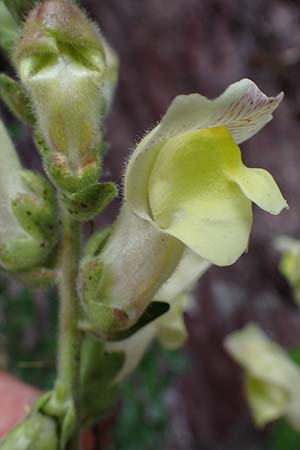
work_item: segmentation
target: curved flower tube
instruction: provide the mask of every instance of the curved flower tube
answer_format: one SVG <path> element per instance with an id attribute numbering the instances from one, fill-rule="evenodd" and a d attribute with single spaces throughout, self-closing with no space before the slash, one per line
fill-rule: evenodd
<path id="1" fill-rule="evenodd" d="M 245 377 L 244 382 L 245 392 L 255 422 L 257 426 L 263 426 L 270 422 L 283 416 L 298 430 L 300 426 L 300 410 L 299 406 L 300 398 L 300 369 L 280 346 L 270 340 L 264 332 L 255 324 L 250 324 L 240 330 L 233 333 L 226 337 L 225 342 L 225 347 L 228 352 L 243 368 Z"/>
<path id="2" fill-rule="evenodd" d="M 266 170 L 248 168 L 243 163 L 238 145 L 255 134 L 272 119 L 272 113 L 277 108 L 283 97 L 282 93 L 275 97 L 266 97 L 251 80 L 244 79 L 231 85 L 220 97 L 211 101 L 198 94 L 177 97 L 173 102 L 159 124 L 141 140 L 130 158 L 125 175 L 125 197 L 131 210 L 140 217 L 155 224 L 158 229 L 181 240 L 184 244 L 202 257 L 217 265 L 229 265 L 236 261 L 247 248 L 252 224 L 251 201 L 272 214 L 277 214 L 288 205 L 271 175 Z"/>
<path id="3" fill-rule="evenodd" d="M 115 378 L 115 382 L 120 382 L 134 371 L 140 362 L 152 342 L 156 339 L 165 347 L 171 350 L 178 348 L 183 345 L 187 337 L 187 332 L 184 320 L 184 312 L 189 308 L 193 301 L 192 292 L 198 279 L 208 270 L 210 264 L 188 249 L 186 249 L 176 269 L 173 274 L 169 279 L 159 290 L 153 300 L 169 302 L 170 310 L 159 318 L 149 324 L 127 339 L 115 342 L 105 342 L 107 352 L 121 352 L 125 354 L 125 358 L 123 366 Z"/>
<path id="4" fill-rule="evenodd" d="M 110 237 L 89 252 L 91 246 L 88 242 L 86 255 L 82 262 L 79 283 L 79 291 L 83 305 L 88 317 L 98 331 L 106 333 L 113 333 L 127 329 L 134 325 L 151 301 L 158 290 L 172 274 L 181 258 L 184 248 L 181 242 L 171 236 L 162 233 L 149 222 L 138 217 L 124 204 L 114 225 Z"/>
<path id="5" fill-rule="evenodd" d="M 93 236 L 87 244 L 85 257 L 81 265 L 79 291 L 85 311 L 94 327 L 95 332 L 114 333 L 127 329 L 134 325 L 141 316 L 151 301 L 170 304 L 172 312 L 163 315 L 161 321 L 155 321 L 159 325 L 163 342 L 170 347 L 175 347 L 182 344 L 186 336 L 182 315 L 184 308 L 188 305 L 189 294 L 195 283 L 211 264 L 204 260 L 195 253 L 184 247 L 180 241 L 161 232 L 149 222 L 138 217 L 124 204 L 110 236 L 105 230 Z"/>

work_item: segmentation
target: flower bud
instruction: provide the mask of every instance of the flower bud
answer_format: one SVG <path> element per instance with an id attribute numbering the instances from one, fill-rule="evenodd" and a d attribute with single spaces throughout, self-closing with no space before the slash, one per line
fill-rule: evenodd
<path id="1" fill-rule="evenodd" d="M 74 4 L 66 0 L 49 0 L 37 5 L 30 13 L 25 23 L 22 35 L 15 49 L 14 58 L 21 80 L 27 90 L 37 117 L 38 124 L 44 143 L 44 156 L 46 167 L 54 182 L 65 191 L 75 192 L 96 182 L 99 175 L 100 148 L 101 140 L 100 124 L 103 77 L 106 69 L 105 56 L 98 30 Z"/>
<path id="2" fill-rule="evenodd" d="M 57 430 L 55 422 L 53 419 L 37 412 L 34 412 L 22 422 L 22 423 L 12 430 L 0 444 L 0 450 L 58 450 L 58 441 Z"/>
<path id="3" fill-rule="evenodd" d="M 55 196 L 52 188 L 46 180 L 39 175 L 29 171 L 23 171 L 11 141 L 1 121 L 0 122 L 0 187 L 1 191 L 0 208 L 0 264 L 4 269 L 14 271 L 27 270 L 45 261 L 49 255 L 57 241 L 57 217 Z"/>

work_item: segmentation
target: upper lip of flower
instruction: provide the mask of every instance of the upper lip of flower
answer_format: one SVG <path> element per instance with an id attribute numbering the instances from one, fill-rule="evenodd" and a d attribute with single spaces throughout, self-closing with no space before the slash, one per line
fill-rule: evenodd
<path id="1" fill-rule="evenodd" d="M 253 136 L 271 120 L 273 111 L 278 107 L 284 96 L 282 92 L 274 97 L 268 97 L 258 88 L 254 82 L 248 79 L 243 79 L 227 87 L 226 91 L 214 100 L 210 100 L 199 94 L 180 95 L 174 99 L 160 123 L 149 133 L 142 140 L 138 145 L 128 163 L 125 179 L 125 195 L 129 204 L 135 203 L 134 210 L 147 221 L 149 212 L 145 206 L 147 199 L 141 197 L 147 190 L 148 178 L 144 176 L 144 166 L 149 160 L 152 165 L 155 157 L 157 147 L 170 138 L 188 131 L 219 126 L 225 126 L 228 130 L 237 144 L 241 143 Z M 131 182 L 136 185 L 132 190 Z M 141 186 L 136 189 L 137 182 Z"/>

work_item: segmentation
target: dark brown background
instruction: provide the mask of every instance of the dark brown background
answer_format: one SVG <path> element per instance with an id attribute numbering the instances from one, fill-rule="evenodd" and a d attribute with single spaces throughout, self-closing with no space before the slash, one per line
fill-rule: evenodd
<path id="1" fill-rule="evenodd" d="M 263 434 L 257 434 L 252 427 L 242 394 L 240 371 L 223 352 L 222 341 L 225 335 L 250 320 L 257 320 L 269 334 L 286 346 L 300 344 L 300 313 L 293 304 L 288 287 L 277 271 L 278 257 L 271 247 L 271 241 L 274 236 L 284 233 L 300 236 L 300 197 L 299 186 L 300 164 L 300 88 L 300 2 L 289 0 L 87 0 L 82 2 L 93 17 L 100 23 L 102 31 L 120 55 L 121 65 L 120 81 L 115 101 L 108 122 L 107 138 L 111 144 L 105 177 L 120 181 L 124 163 L 136 139 L 157 121 L 177 94 L 196 92 L 212 97 L 219 95 L 229 83 L 245 77 L 252 78 L 265 93 L 272 95 L 284 90 L 285 98 L 272 123 L 248 143 L 242 145 L 244 160 L 250 166 L 267 168 L 274 175 L 290 205 L 290 210 L 274 217 L 255 208 L 255 221 L 249 253 L 231 268 L 212 268 L 199 284 L 197 305 L 187 319 L 190 335 L 187 350 L 191 363 L 189 370 L 169 393 L 170 428 L 167 435 L 166 450 L 250 450 L 252 444 L 263 439 Z M 24 159 L 32 168 L 39 165 L 38 158 L 32 156 L 29 131 L 25 129 L 18 145 Z M 115 210 L 107 212 L 106 220 L 110 220 Z"/>

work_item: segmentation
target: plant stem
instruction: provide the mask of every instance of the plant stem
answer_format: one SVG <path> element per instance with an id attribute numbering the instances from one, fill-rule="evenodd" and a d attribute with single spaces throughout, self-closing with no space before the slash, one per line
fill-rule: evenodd
<path id="1" fill-rule="evenodd" d="M 59 282 L 60 302 L 59 346 L 58 353 L 58 376 L 56 385 L 62 397 L 73 402 L 75 410 L 77 422 L 76 432 L 71 444 L 70 449 L 75 450 L 79 449 L 79 428 L 80 430 L 78 397 L 79 391 L 79 367 L 80 345 L 80 333 L 77 327 L 79 301 L 76 289 L 80 251 L 80 222 L 74 220 L 62 204 L 63 249 L 60 278 Z"/>

